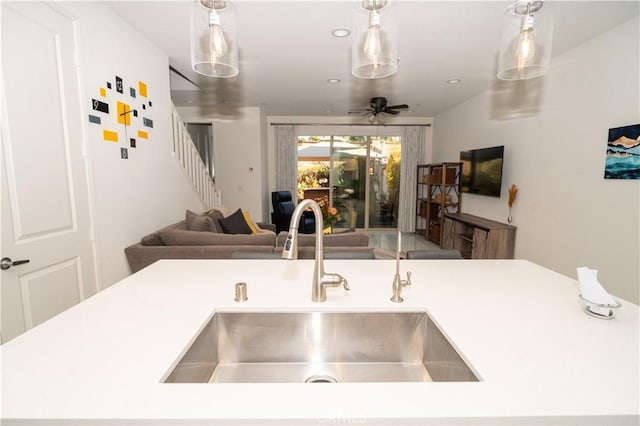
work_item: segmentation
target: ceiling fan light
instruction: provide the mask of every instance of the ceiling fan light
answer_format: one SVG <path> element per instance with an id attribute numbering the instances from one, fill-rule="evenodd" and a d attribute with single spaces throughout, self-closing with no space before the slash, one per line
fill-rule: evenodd
<path id="1" fill-rule="evenodd" d="M 387 120 L 387 116 L 386 118 L 384 114 L 375 114 L 373 113 L 368 116 L 368 120 L 370 124 L 375 125 L 382 125 L 386 124 Z"/>
<path id="2" fill-rule="evenodd" d="M 191 63 L 193 71 L 206 76 L 224 78 L 233 77 L 239 74 L 235 13 L 232 5 L 229 1 L 211 0 L 194 0 L 192 7 L 191 22 Z"/>
<path id="3" fill-rule="evenodd" d="M 358 8 L 354 16 L 354 26 L 351 50 L 352 68 L 352 75 L 357 78 L 370 79 L 382 78 L 392 75 L 397 71 L 398 43 L 397 28 L 392 8 L 384 1 L 384 12 L 380 11 L 379 1 L 368 0 L 363 6 Z M 367 9 L 366 5 L 372 7 Z"/>
<path id="4" fill-rule="evenodd" d="M 497 78 L 504 80 L 524 80 L 538 77 L 545 74 L 549 69 L 552 45 L 553 19 L 550 2 L 545 2 L 538 0 L 517 0 L 508 6 L 504 13 L 501 45 L 498 60 L 498 69 Z"/>

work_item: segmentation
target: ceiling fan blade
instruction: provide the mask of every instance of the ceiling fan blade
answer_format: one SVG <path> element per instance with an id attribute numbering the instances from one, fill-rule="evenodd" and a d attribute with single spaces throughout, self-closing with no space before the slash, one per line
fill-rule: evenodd
<path id="1" fill-rule="evenodd" d="M 357 114 L 366 115 L 372 112 L 373 112 L 373 110 L 369 108 L 364 109 L 364 108 L 362 109 L 356 109 L 348 111 L 349 114 Z"/>
<path id="2" fill-rule="evenodd" d="M 386 110 L 381 111 L 388 114 L 396 115 L 400 113 L 400 111 L 397 111 L 389 109 L 384 109 Z"/>
<path id="3" fill-rule="evenodd" d="M 398 105 L 390 106 L 386 107 L 386 109 L 407 109 L 410 107 L 406 104 L 402 104 Z"/>

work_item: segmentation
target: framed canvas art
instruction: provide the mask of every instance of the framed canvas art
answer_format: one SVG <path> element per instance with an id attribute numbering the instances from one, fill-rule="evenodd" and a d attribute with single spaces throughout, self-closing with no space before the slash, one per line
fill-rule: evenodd
<path id="1" fill-rule="evenodd" d="M 607 179 L 640 179 L 640 124 L 632 125 L 614 128 L 609 128 L 604 178 Z"/>

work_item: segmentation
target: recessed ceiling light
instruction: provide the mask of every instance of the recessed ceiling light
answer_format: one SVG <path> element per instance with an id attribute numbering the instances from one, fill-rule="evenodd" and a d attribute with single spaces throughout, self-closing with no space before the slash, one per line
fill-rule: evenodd
<path id="1" fill-rule="evenodd" d="M 446 81 L 449 84 L 457 84 L 461 82 L 461 79 L 451 79 Z"/>
<path id="2" fill-rule="evenodd" d="M 334 84 L 337 83 L 338 83 L 342 80 L 335 78 L 331 78 L 326 80 L 328 81 L 326 82 Z"/>
<path id="3" fill-rule="evenodd" d="M 332 113 L 332 110 L 324 110 L 325 113 Z"/>
<path id="4" fill-rule="evenodd" d="M 343 28 L 337 28 L 333 30 L 332 29 L 331 33 L 333 36 L 338 37 L 340 38 L 349 36 L 351 32 L 349 29 Z"/>
<path id="5" fill-rule="evenodd" d="M 185 100 L 186 103 L 193 103 L 193 100 Z"/>

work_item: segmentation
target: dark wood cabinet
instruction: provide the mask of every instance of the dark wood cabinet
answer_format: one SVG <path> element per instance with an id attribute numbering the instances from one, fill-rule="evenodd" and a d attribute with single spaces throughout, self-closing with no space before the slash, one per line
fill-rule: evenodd
<path id="1" fill-rule="evenodd" d="M 480 217 L 463 213 L 448 214 L 444 216 L 444 227 L 441 248 L 446 249 L 454 249 L 460 251 L 464 258 L 473 259 L 514 259 L 516 227 Z"/>

